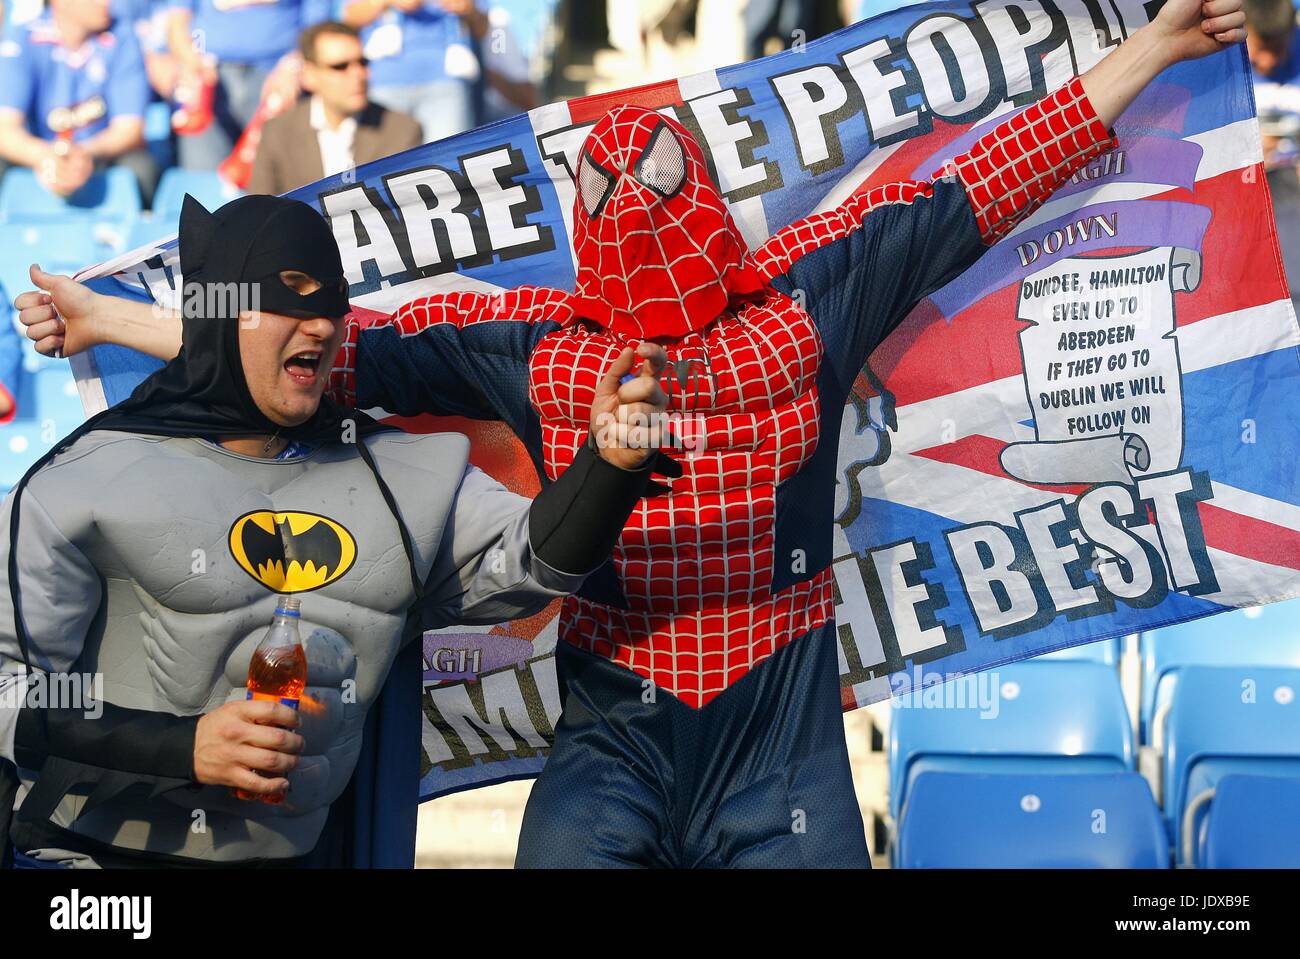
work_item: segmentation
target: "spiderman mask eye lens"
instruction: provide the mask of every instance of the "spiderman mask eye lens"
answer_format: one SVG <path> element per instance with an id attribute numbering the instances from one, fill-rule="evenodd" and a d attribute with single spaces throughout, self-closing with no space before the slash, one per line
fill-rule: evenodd
<path id="1" fill-rule="evenodd" d="M 593 218 L 598 216 L 609 197 L 613 187 L 615 178 L 596 163 L 589 155 L 584 153 L 579 166 L 578 189 L 583 206 L 588 216 Z"/>
<path id="2" fill-rule="evenodd" d="M 681 143 L 666 124 L 660 124 L 654 131 L 634 170 L 634 175 L 638 181 L 663 197 L 671 197 L 683 186 L 686 165 L 684 151 Z"/>

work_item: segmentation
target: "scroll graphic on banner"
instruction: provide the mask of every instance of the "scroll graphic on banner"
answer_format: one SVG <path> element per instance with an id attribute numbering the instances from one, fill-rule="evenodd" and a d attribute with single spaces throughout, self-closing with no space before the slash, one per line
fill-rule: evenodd
<path id="1" fill-rule="evenodd" d="M 1033 325 L 1019 333 L 1026 388 L 1034 419 L 1035 440 L 1010 444 L 1001 452 L 1001 464 L 1009 475 L 1026 482 L 1053 484 L 1130 482 L 1143 475 L 1174 470 L 1180 465 L 1184 427 L 1174 307 L 1175 293 L 1195 291 L 1202 271 L 1198 252 L 1181 249 L 1157 248 L 1140 254 L 1063 260 L 1022 283 L 1017 317 Z"/>
<path id="2" fill-rule="evenodd" d="M 1238 48 L 1163 72 L 1115 124 L 1119 147 L 1089 164 L 973 267 L 922 302 L 869 359 L 840 418 L 831 533 L 843 705 L 850 708 L 1040 653 L 1300 594 L 1300 334 L 1279 259 L 1246 55 Z M 672 114 L 696 133 L 744 239 L 753 249 L 782 227 L 880 183 L 928 177 L 1002 120 L 1093 66 L 1152 15 L 1140 0 L 988 0 L 926 3 L 890 12 L 776 56 L 651 86 L 558 103 L 311 184 L 291 194 L 326 214 L 340 243 L 355 313 L 366 323 L 426 294 L 463 289 L 490 292 L 528 284 L 572 290 L 575 280 L 570 230 L 575 159 L 588 130 L 613 104 L 633 102 Z M 558 605 L 528 620 L 428 634 L 423 640 L 422 793 L 427 796 L 534 774 L 541 768 L 561 708 L 554 664 Z M 83 274 L 100 289 L 175 306 L 182 284 L 174 239 L 126 254 Z M 506 423 L 422 417 L 403 426 L 468 433 L 475 463 L 526 496 L 540 488 L 535 464 Z M 119 348 L 98 347 L 72 359 L 89 410 L 121 400 L 158 364 Z"/>

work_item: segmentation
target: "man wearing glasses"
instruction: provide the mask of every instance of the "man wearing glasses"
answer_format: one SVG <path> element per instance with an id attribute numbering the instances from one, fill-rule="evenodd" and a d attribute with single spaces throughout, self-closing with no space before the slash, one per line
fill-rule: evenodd
<path id="1" fill-rule="evenodd" d="M 324 177 L 421 145 L 421 126 L 408 115 L 392 111 L 368 101 L 369 71 L 357 31 L 341 23 L 323 22 L 304 30 L 299 41 L 304 64 L 301 83 L 310 94 L 285 113 L 266 123 L 248 189 L 252 193 L 283 194 Z"/>

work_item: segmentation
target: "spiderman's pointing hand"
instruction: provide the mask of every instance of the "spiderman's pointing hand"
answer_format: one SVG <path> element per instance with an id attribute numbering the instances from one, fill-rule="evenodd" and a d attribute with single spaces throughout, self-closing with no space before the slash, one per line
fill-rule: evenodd
<path id="1" fill-rule="evenodd" d="M 658 380 L 667 362 L 667 355 L 663 347 L 650 342 L 642 342 L 634 351 L 630 346 L 622 351 L 597 385 L 591 411 L 591 432 L 600 456 L 622 469 L 634 469 L 641 466 L 668 438 L 667 397 Z M 642 359 L 636 374 L 632 370 L 637 356 Z"/>

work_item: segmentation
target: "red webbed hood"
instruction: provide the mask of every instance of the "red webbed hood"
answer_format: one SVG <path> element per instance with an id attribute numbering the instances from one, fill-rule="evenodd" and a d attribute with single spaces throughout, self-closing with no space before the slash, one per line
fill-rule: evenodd
<path id="1" fill-rule="evenodd" d="M 676 120 L 639 106 L 616 106 L 598 121 L 585 140 L 578 166 L 577 191 L 573 217 L 577 273 L 575 313 L 631 338 L 681 337 L 705 327 L 726 310 L 733 301 L 764 289 L 758 273 L 746 262 L 746 246 L 709 173 L 702 149 L 693 136 Z"/>

